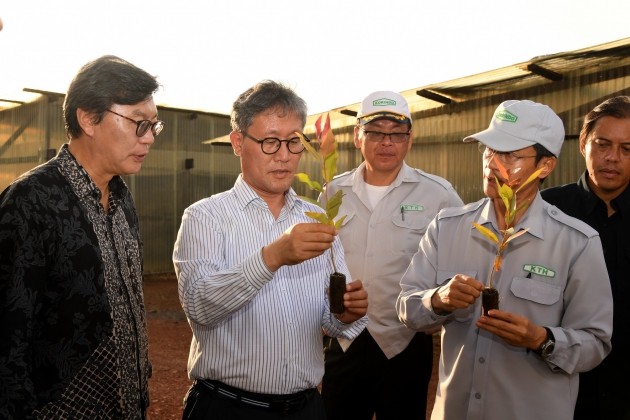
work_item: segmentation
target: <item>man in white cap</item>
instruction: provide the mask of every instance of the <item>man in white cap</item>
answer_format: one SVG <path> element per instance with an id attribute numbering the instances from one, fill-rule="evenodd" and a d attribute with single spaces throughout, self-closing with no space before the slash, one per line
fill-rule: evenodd
<path id="1" fill-rule="evenodd" d="M 345 224 L 339 231 L 349 269 L 353 278 L 361 278 L 368 293 L 368 327 L 354 340 L 327 338 L 322 394 L 328 419 L 372 419 L 374 414 L 380 419 L 425 419 L 427 389 L 431 374 L 433 345 L 431 334 L 417 333 L 405 327 L 398 319 L 395 308 L 395 302 L 400 290 L 399 282 L 418 246 L 419 241 L 430 222 L 441 208 L 463 204 L 451 184 L 441 178 L 407 166 L 404 160 L 412 145 L 411 116 L 406 100 L 396 92 L 378 91 L 369 95 L 363 100 L 354 131 L 355 146 L 362 151 L 364 161 L 359 167 L 337 177 L 327 186 L 329 195 L 341 190 L 344 194 L 340 215 L 347 215 Z"/>
<path id="2" fill-rule="evenodd" d="M 442 326 L 442 352 L 439 371 L 439 383 L 432 419 L 480 419 L 489 420 L 572 419 L 577 394 L 579 373 L 596 367 L 611 350 L 612 316 L 612 297 L 600 240 L 597 232 L 584 223 L 565 214 L 542 200 L 538 190 L 540 182 L 554 170 L 563 143 L 564 131 L 561 120 L 548 106 L 525 100 L 504 102 L 497 108 L 488 129 L 465 138 L 465 142 L 478 141 L 483 155 L 483 182 L 486 198 L 458 209 L 447 209 L 439 214 L 428 229 L 401 282 L 402 290 L 396 304 L 400 319 L 409 327 L 421 332 Z M 513 231 L 528 230 L 508 243 L 500 270 L 494 273 L 494 285 L 499 291 L 501 308 L 488 311 L 488 316 L 482 316 L 480 295 L 493 267 L 497 247 L 472 225 L 480 224 L 500 238 L 506 227 L 504 202 L 499 195 L 497 181 L 502 184 L 508 182 L 517 194 L 517 210 Z M 531 175 L 539 179 L 529 183 L 525 182 Z M 501 165 L 509 177 L 508 181 L 501 173 Z"/>

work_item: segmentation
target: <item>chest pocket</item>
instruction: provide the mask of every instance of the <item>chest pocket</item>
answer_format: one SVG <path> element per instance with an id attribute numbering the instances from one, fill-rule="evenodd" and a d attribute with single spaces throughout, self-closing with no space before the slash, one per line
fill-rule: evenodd
<path id="1" fill-rule="evenodd" d="M 390 248 L 393 253 L 408 254 L 413 254 L 417 252 L 419 243 L 432 219 L 428 214 L 422 211 L 407 211 L 404 214 L 397 210 L 391 217 L 391 222 L 393 225 L 394 232 L 388 236 L 390 243 Z"/>
<path id="2" fill-rule="evenodd" d="M 350 209 L 346 208 L 344 209 L 342 204 L 339 214 L 343 216 L 344 215 L 346 216 L 343 223 L 341 227 L 340 236 L 342 240 L 344 251 L 348 253 L 354 252 L 357 248 L 357 239 L 350 233 L 355 225 L 360 224 L 359 217 L 351 207 Z"/>
<path id="3" fill-rule="evenodd" d="M 560 300 L 562 293 L 562 289 L 558 286 L 546 283 L 530 278 L 518 277 L 514 277 L 510 288 L 513 294 L 517 297 L 538 303 L 544 305 L 552 305 L 556 303 Z"/>

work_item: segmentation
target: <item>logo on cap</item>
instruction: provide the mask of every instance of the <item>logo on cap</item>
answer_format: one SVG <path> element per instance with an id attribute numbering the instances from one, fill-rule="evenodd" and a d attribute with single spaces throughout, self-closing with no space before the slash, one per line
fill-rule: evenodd
<path id="1" fill-rule="evenodd" d="M 391 99 L 383 98 L 375 100 L 372 103 L 373 106 L 390 106 L 388 105 L 396 106 L 396 101 Z"/>
<path id="2" fill-rule="evenodd" d="M 500 110 L 498 110 L 495 114 L 495 118 L 502 121 L 514 123 L 518 120 L 518 116 L 517 116 L 510 112 L 504 109 Z"/>

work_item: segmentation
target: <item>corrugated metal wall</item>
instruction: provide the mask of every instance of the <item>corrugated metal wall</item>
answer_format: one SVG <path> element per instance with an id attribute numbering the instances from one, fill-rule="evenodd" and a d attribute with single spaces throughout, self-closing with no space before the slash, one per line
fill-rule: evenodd
<path id="1" fill-rule="evenodd" d="M 603 81 L 600 73 L 586 75 L 581 71 L 575 73 L 566 78 L 562 85 L 556 87 L 546 84 L 512 94 L 504 94 L 493 98 L 493 92 L 488 92 L 488 97 L 492 97 L 492 102 L 481 99 L 465 105 L 448 105 L 434 111 L 420 113 L 416 118 L 414 124 L 414 145 L 406 161 L 411 165 L 444 177 L 452 183 L 465 202 L 475 201 L 483 196 L 481 177 L 482 172 L 481 159 L 475 144 L 462 144 L 463 138 L 487 128 L 495 109 L 502 101 L 510 99 L 528 99 L 548 105 L 561 117 L 565 126 L 565 140 L 556 170 L 551 175 L 545 182 L 544 187 L 559 185 L 576 181 L 585 168 L 584 159 L 579 150 L 578 138 L 584 115 L 596 105 L 609 98 L 620 94 L 630 95 L 630 69 L 626 67 L 614 77 Z"/>
<path id="2" fill-rule="evenodd" d="M 579 152 L 577 139 L 583 116 L 597 104 L 612 96 L 630 93 L 630 57 L 626 54 L 619 57 L 611 57 L 606 65 L 586 66 L 565 71 L 561 81 L 543 81 L 527 84 L 506 82 L 495 88 L 491 82 L 481 89 L 476 86 L 471 87 L 471 99 L 450 104 L 418 107 L 409 103 L 414 118 L 413 129 L 414 144 L 406 163 L 449 179 L 466 203 L 482 198 L 481 159 L 475 144 L 462 144 L 463 137 L 486 128 L 497 105 L 506 99 L 528 99 L 547 104 L 558 113 L 564 122 L 567 135 L 558 166 L 544 186 L 552 186 L 576 181 L 584 169 L 583 158 Z M 164 133 L 157 139 L 140 173 L 126 178 L 136 202 L 145 249 L 145 273 L 169 272 L 173 270 L 171 258 L 173 246 L 184 209 L 197 200 L 231 188 L 240 170 L 240 164 L 229 145 L 209 145 L 202 142 L 228 134 L 230 130 L 228 116 L 159 107 L 160 118 L 167 123 Z M 61 111 L 63 95 L 44 95 L 37 101 L 0 112 L 0 191 L 20 174 L 45 161 L 61 147 L 65 140 Z M 355 118 L 334 111 L 330 113 L 340 153 L 338 164 L 340 172 L 356 167 L 362 160 L 360 152 L 355 149 L 352 141 Z M 319 169 L 311 156 L 305 155 L 299 169 L 318 179 Z M 313 139 L 313 123 L 319 115 L 311 115 L 304 131 Z M 296 182 L 296 192 L 315 198 L 315 194 Z"/>
<path id="3" fill-rule="evenodd" d="M 487 128 L 495 109 L 501 102 L 511 99 L 528 99 L 548 105 L 559 115 L 565 126 L 565 140 L 556 169 L 544 183 L 544 188 L 576 181 L 585 168 L 584 160 L 579 150 L 578 136 L 585 114 L 598 104 L 611 97 L 619 95 L 630 95 L 630 54 L 612 56 L 606 61 L 600 61 L 597 66 L 580 67 L 572 63 L 573 67 L 563 72 L 561 81 L 544 80 L 523 82 L 514 82 L 511 87 L 510 80 L 495 84 L 489 83 L 481 88 L 472 85 L 468 92 L 470 99 L 444 105 L 436 103 L 431 107 L 414 104 L 414 98 L 407 96 L 413 118 L 413 146 L 406 159 L 409 165 L 443 177 L 451 182 L 465 202 L 475 201 L 483 196 L 481 158 L 475 144 L 462 143 L 463 138 Z M 340 171 L 347 170 L 361 162 L 360 153 L 353 149 L 351 132 L 356 120 L 338 112 L 330 112 L 336 138 L 345 154 L 339 160 Z M 309 116 L 310 125 L 319 115 Z M 307 126 L 307 130 L 314 130 L 311 126 Z M 345 107 L 342 112 L 353 107 Z"/>
<path id="4" fill-rule="evenodd" d="M 203 145 L 202 141 L 230 133 L 229 116 L 158 107 L 160 118 L 166 122 L 166 129 L 156 140 L 139 174 L 124 178 L 134 197 L 140 221 L 141 234 L 145 247 L 145 273 L 173 272 L 172 251 L 183 211 L 190 204 L 204 197 L 231 188 L 240 170 L 240 164 L 230 147 Z M 46 95 L 36 101 L 0 112 L 0 191 L 19 175 L 53 157 L 66 141 L 62 113 L 63 95 Z"/>

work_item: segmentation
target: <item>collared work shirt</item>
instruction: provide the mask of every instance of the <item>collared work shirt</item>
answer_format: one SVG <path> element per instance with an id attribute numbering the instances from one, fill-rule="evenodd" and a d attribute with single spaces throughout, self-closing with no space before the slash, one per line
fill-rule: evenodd
<path id="1" fill-rule="evenodd" d="M 286 194 L 284 207 L 276 220 L 265 202 L 239 177 L 232 189 L 199 201 L 185 210 L 174 250 L 173 258 L 178 279 L 179 296 L 193 332 L 188 368 L 190 378 L 219 380 L 229 385 L 252 392 L 271 394 L 289 394 L 316 387 L 323 376 L 322 330 L 330 336 L 352 338 L 358 335 L 368 322 L 366 317 L 351 324 L 342 324 L 330 313 L 326 290 L 333 268 L 330 251 L 296 265 L 284 266 L 273 273 L 265 266 L 261 249 L 275 240 L 294 224 L 313 222 L 303 212 L 319 210 L 316 206 L 299 199 L 291 189 Z M 340 242 L 335 240 L 333 250 L 338 271 L 344 273 L 350 281 Z"/>
<path id="2" fill-rule="evenodd" d="M 359 167 L 335 178 L 327 187 L 329 197 L 341 189 L 344 194 L 339 216 L 347 215 L 343 227 L 339 230 L 348 266 L 353 278 L 362 280 L 368 294 L 368 330 L 386 356 L 391 358 L 403 351 L 408 345 L 415 333 L 400 322 L 395 309 L 395 302 L 400 290 L 400 279 L 407 268 L 427 227 L 439 210 L 445 207 L 459 206 L 463 203 L 451 185 L 443 178 L 403 165 L 397 176 L 375 208 L 371 208 L 364 181 L 365 161 Z M 346 348 L 350 345 L 350 341 L 341 339 L 340 344 Z"/>
<path id="3" fill-rule="evenodd" d="M 446 316 L 437 315 L 431 307 L 431 296 L 457 273 L 466 274 L 486 283 L 497 247 L 471 226 L 474 221 L 498 232 L 492 202 L 487 198 L 458 209 L 448 209 L 441 212 L 428 229 L 401 282 L 402 291 L 397 302 L 398 313 L 402 321 L 411 328 L 423 330 L 442 325 L 442 353 L 439 370 L 439 384 L 432 418 L 456 420 L 572 419 L 578 388 L 578 373 L 596 367 L 609 352 L 612 329 L 612 297 L 599 237 L 593 229 L 576 219 L 567 216 L 542 200 L 539 194 L 515 229 L 530 228 L 528 232 L 512 241 L 503 253 L 503 267 L 495 275 L 494 285 L 500 292 L 500 309 L 527 317 L 533 324 L 550 327 L 556 342 L 555 350 L 546 361 L 525 348 L 512 346 L 496 336 L 475 326 L 481 311 L 481 298 L 467 309 L 457 310 Z"/>
<path id="4" fill-rule="evenodd" d="M 18 178 L 0 196 L 0 418 L 57 418 L 62 419 L 143 418 L 148 403 L 148 380 L 151 371 L 148 359 L 147 333 L 142 286 L 142 247 L 139 237 L 137 217 L 131 195 L 121 178 L 115 177 L 110 181 L 109 212 L 100 205 L 101 192 L 64 145 L 56 157 Z"/>

